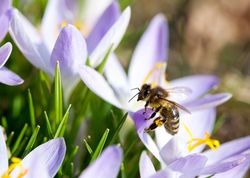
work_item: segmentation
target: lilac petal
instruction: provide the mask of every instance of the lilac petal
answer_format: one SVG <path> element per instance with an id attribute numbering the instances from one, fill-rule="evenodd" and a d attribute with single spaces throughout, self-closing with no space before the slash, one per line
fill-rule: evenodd
<path id="1" fill-rule="evenodd" d="M 5 138 L 3 133 L 3 129 L 0 125 L 0 154 L 1 152 L 0 157 L 0 175 L 2 175 L 6 170 L 7 172 L 8 166 L 8 155 L 7 148 L 5 142 Z"/>
<path id="2" fill-rule="evenodd" d="M 165 168 L 164 170 L 157 171 L 155 174 L 147 178 L 177 178 L 178 177 L 178 173 L 175 172 L 169 169 Z M 186 176 L 185 178 L 187 178 Z"/>
<path id="3" fill-rule="evenodd" d="M 57 139 L 53 139 L 41 145 L 36 148 L 25 157 L 22 162 L 23 162 L 24 167 L 29 170 L 32 169 L 32 164 L 30 164 L 33 159 L 37 159 L 37 161 L 41 161 L 48 170 L 51 177 L 54 177 L 59 169 L 64 159 L 64 158 L 66 151 L 66 147 L 65 142 L 63 138 L 55 138 Z M 39 157 L 36 156 L 39 155 Z M 15 171 L 14 169 L 13 173 Z"/>
<path id="4" fill-rule="evenodd" d="M 220 94 L 215 94 L 207 95 L 204 97 L 191 102 L 183 105 L 190 110 L 192 113 L 192 111 L 204 109 L 211 108 L 215 107 L 222 104 L 227 101 L 232 97 L 232 95 L 228 93 L 218 93 Z"/>
<path id="5" fill-rule="evenodd" d="M 161 158 L 162 158 L 165 164 L 169 165 L 180 158 L 181 157 L 183 156 L 183 147 L 182 149 L 180 142 L 179 144 L 180 140 L 179 141 L 178 136 L 174 136 L 160 151 Z"/>
<path id="6" fill-rule="evenodd" d="M 132 87 L 136 87 L 141 86 L 144 80 L 150 71 L 156 63 L 161 63 L 166 61 L 167 60 L 168 36 L 168 30 L 167 23 L 165 18 L 162 14 L 158 14 L 158 15 L 154 17 L 146 31 L 145 31 L 136 48 L 133 55 L 129 68 L 129 73 L 128 71 L 129 79 L 130 83 Z"/>
<path id="7" fill-rule="evenodd" d="M 170 168 L 175 171 L 181 172 L 185 174 L 192 174 L 198 170 L 199 170 L 204 167 L 207 161 L 207 158 L 204 156 L 196 154 L 192 154 L 185 157 L 180 158 L 176 160 L 169 165 L 168 164 L 169 168 Z"/>
<path id="8" fill-rule="evenodd" d="M 156 142 L 159 148 L 162 149 L 168 142 L 172 137 L 173 136 L 169 134 L 164 127 L 160 127 L 155 130 Z"/>
<path id="9" fill-rule="evenodd" d="M 12 49 L 12 47 L 11 43 L 8 42 L 1 47 L 0 48 L 0 68 L 3 67 L 3 66 L 6 62 L 8 59 L 11 53 Z"/>
<path id="10" fill-rule="evenodd" d="M 23 79 L 22 79 L 16 74 L 5 67 L 1 67 L 3 68 L 0 68 L 0 83 L 3 83 L 7 85 L 13 86 L 22 84 L 24 82 Z"/>
<path id="11" fill-rule="evenodd" d="M 58 60 L 59 61 L 61 72 L 64 91 L 66 95 L 70 94 L 72 90 L 80 79 L 79 76 L 78 72 L 79 68 L 83 67 L 85 64 L 87 56 L 87 49 L 85 41 L 81 34 L 75 27 L 71 25 L 67 25 L 66 27 L 62 29 L 58 38 L 55 45 L 51 55 L 51 64 L 54 69 Z"/>
<path id="12" fill-rule="evenodd" d="M 91 66 L 96 67 L 101 63 L 107 53 L 110 49 L 111 47 L 111 52 L 112 52 L 116 49 L 120 42 L 126 30 L 130 19 L 131 11 L 130 7 L 127 7 L 118 19 L 112 26 L 104 36 L 101 40 L 97 46 L 93 51 L 90 56 L 90 62 Z"/>
<path id="13" fill-rule="evenodd" d="M 140 177 L 143 178 L 147 178 L 152 175 L 156 173 L 156 171 L 152 162 L 148 156 L 145 151 L 143 151 L 140 157 L 139 165 Z"/>
<path id="14" fill-rule="evenodd" d="M 0 17 L 2 15 L 10 8 L 11 2 L 10 0 L 1 0 L 0 3 Z"/>
<path id="15" fill-rule="evenodd" d="M 67 5 L 67 1 L 65 0 L 50 0 L 47 5 L 46 8 L 45 13 L 43 17 L 41 28 L 43 37 L 44 37 L 45 42 L 48 47 L 50 51 L 52 50 L 56 40 L 61 28 L 61 25 L 63 21 L 72 22 L 73 18 L 73 14 L 72 13 Z M 72 0 L 71 3 L 74 3 Z"/>
<path id="16" fill-rule="evenodd" d="M 200 173 L 202 175 L 211 175 L 228 171 L 237 167 L 240 165 L 245 164 L 249 164 L 249 157 L 247 158 L 246 156 L 242 155 L 238 155 L 234 157 L 229 159 L 229 160 L 223 162 L 219 162 L 209 166 L 203 167 Z"/>
<path id="17" fill-rule="evenodd" d="M 105 74 L 108 81 L 112 87 L 116 92 L 120 98 L 124 98 L 125 99 L 131 92 L 127 78 L 126 74 L 122 66 L 117 58 L 115 54 L 111 54 L 109 57 L 105 66 Z M 128 101 L 127 99 L 126 103 Z"/>
<path id="18" fill-rule="evenodd" d="M 187 103 L 194 100 L 201 96 L 205 94 L 210 90 L 214 88 L 219 85 L 219 80 L 217 77 L 210 75 L 192 75 L 194 76 L 190 76 L 174 80 L 173 79 L 170 83 L 171 88 L 178 87 L 186 87 L 191 89 L 192 91 L 192 93 L 183 101 L 179 101 Z"/>
<path id="19" fill-rule="evenodd" d="M 220 178 L 224 177 L 229 178 L 235 178 L 235 177 L 239 178 L 243 178 L 244 176 L 247 172 L 250 166 L 250 156 L 248 153 L 246 160 L 244 162 L 237 166 L 225 172 L 214 175 L 213 178 Z"/>
<path id="20" fill-rule="evenodd" d="M 97 0 L 85 0 L 84 2 L 84 6 L 79 8 L 81 8 L 81 17 L 79 18 L 83 19 L 84 24 L 88 29 L 92 29 L 93 27 L 96 23 L 98 19 L 105 10 L 114 0 L 101 0 L 103 1 Z"/>
<path id="21" fill-rule="evenodd" d="M 231 141 L 223 144 L 215 151 L 213 151 L 209 150 L 204 152 L 203 154 L 209 158 L 208 163 L 209 165 L 214 163 L 228 158 L 233 156 L 244 152 L 245 151 L 250 149 L 250 136 L 248 136 L 243 138 L 242 138 Z"/>
<path id="22" fill-rule="evenodd" d="M 0 22 L 1 26 L 0 31 L 0 42 L 2 41 L 8 31 L 10 23 L 11 17 L 11 10 L 9 10 L 4 13 L 5 14 L 0 15 Z M 1 9 L 1 4 L 0 7 Z"/>
<path id="23" fill-rule="evenodd" d="M 114 0 L 104 12 L 98 20 L 96 24 L 93 28 L 91 32 L 87 38 L 88 50 L 89 53 L 93 53 L 91 52 L 95 49 L 99 42 L 110 28 L 118 18 L 120 14 L 120 11 L 118 3 L 115 1 Z"/>
<path id="24" fill-rule="evenodd" d="M 182 145 L 188 152 L 188 146 L 187 144 L 189 140 L 190 142 L 190 136 L 187 131 L 184 127 L 183 124 L 190 130 L 194 138 L 204 138 L 205 134 L 205 132 L 209 132 L 207 133 L 211 134 L 213 129 L 216 117 L 216 110 L 213 108 L 210 109 L 197 111 L 192 113 L 191 115 L 185 114 L 186 115 L 181 115 L 180 120 L 181 118 L 181 122 L 180 129 L 178 135 L 181 139 L 182 143 Z M 206 145 L 204 144 L 197 147 L 193 150 L 192 149 L 191 153 L 198 153 L 202 151 Z"/>
<path id="25" fill-rule="evenodd" d="M 121 163 L 122 161 L 122 149 L 116 146 L 111 146 L 107 148 L 106 148 L 97 160 L 82 172 L 79 178 L 116 178 L 119 172 Z"/>
<path id="26" fill-rule="evenodd" d="M 89 67 L 85 66 L 83 66 L 79 71 L 80 76 L 83 81 L 87 86 L 90 90 L 91 90 L 97 95 L 109 103 L 119 108 L 123 108 L 122 107 L 120 103 L 117 99 L 112 89 L 105 80 L 103 76 L 93 69 Z"/>
<path id="27" fill-rule="evenodd" d="M 49 58 L 50 54 L 49 54 L 48 50 L 41 40 L 39 33 L 36 30 L 24 16 L 16 9 L 12 12 L 13 16 L 10 27 L 10 33 L 13 39 L 20 50 L 31 64 L 32 64 L 36 67 L 41 69 L 50 74 L 52 74 L 52 69 L 50 65 Z"/>
<path id="28" fill-rule="evenodd" d="M 129 112 L 130 117 L 133 119 L 136 129 L 138 135 L 141 140 L 148 150 L 160 161 L 161 161 L 161 157 L 159 153 L 159 150 L 157 146 L 154 141 L 149 134 L 145 132 L 145 128 L 148 128 L 150 121 L 147 121 L 143 118 L 146 118 L 150 116 L 150 112 L 147 112 L 147 113 L 143 115 L 143 113 L 144 109 L 143 109 L 136 112 Z"/>

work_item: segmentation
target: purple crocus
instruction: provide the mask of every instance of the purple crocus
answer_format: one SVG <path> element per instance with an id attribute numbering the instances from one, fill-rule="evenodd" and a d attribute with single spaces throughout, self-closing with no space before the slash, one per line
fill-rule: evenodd
<path id="1" fill-rule="evenodd" d="M 66 23 L 63 23 L 66 17 L 70 17 L 65 9 L 70 7 L 69 1 L 63 0 L 54 0 L 49 2 L 42 24 L 41 33 L 15 8 L 12 13 L 13 17 L 10 27 L 10 34 L 17 45 L 26 58 L 36 67 L 41 69 L 53 77 L 55 62 L 59 60 L 61 69 L 63 86 L 65 95 L 68 97 L 72 90 L 79 80 L 78 73 L 78 69 L 84 65 L 89 52 L 90 64 L 94 67 L 99 65 L 109 50 L 113 51 L 117 47 L 123 36 L 127 27 L 130 17 L 130 7 L 126 8 L 120 16 L 119 12 L 119 8 L 115 1 L 110 5 L 96 23 L 87 39 L 87 41 L 91 47 L 87 47 L 83 34 L 77 29 L 77 25 L 70 25 L 70 21 Z M 99 39 L 94 39 L 91 36 L 93 32 L 95 35 Z M 103 23 L 107 21 L 108 23 Z"/>
<path id="2" fill-rule="evenodd" d="M 11 71 L 7 69 L 4 65 L 7 61 L 10 55 L 12 50 L 12 46 L 9 42 L 0 47 L 0 83 L 3 83 L 7 85 L 19 85 L 23 83 L 23 80 L 17 75 Z M 8 31 L 9 25 L 11 19 L 10 10 L 10 0 L 2 0 L 0 3 L 0 25 L 1 23 L 0 32 L 0 42 L 2 41 Z"/>
<path id="3" fill-rule="evenodd" d="M 21 175 L 26 178 L 39 177 L 54 177 L 59 169 L 64 158 L 66 150 L 66 146 L 63 138 L 59 138 L 53 139 L 39 146 L 32 151 L 26 156 L 22 160 L 17 158 L 13 158 L 12 161 L 13 162 L 9 167 L 8 158 L 8 151 L 6 146 L 2 127 L 0 129 L 0 153 L 1 151 L 0 160 L 0 173 L 1 177 L 21 177 Z"/>
<path id="4" fill-rule="evenodd" d="M 181 118 L 180 129 L 179 133 L 172 138 L 163 128 L 156 129 L 156 144 L 153 140 L 144 130 L 147 126 L 147 124 L 141 111 L 133 115 L 136 122 L 137 131 L 142 141 L 145 145 L 157 159 L 161 162 L 162 168 L 160 171 L 156 172 L 151 161 L 145 153 L 142 153 L 140 161 L 140 172 L 142 178 L 151 177 L 151 178 L 156 177 L 193 177 L 201 175 L 206 176 L 210 176 L 215 174 L 215 177 L 227 177 L 232 178 L 236 176 L 239 177 L 243 177 L 250 165 L 250 136 L 241 138 L 219 145 L 219 141 L 209 138 L 214 125 L 215 117 L 215 109 L 209 109 L 192 113 L 192 116 L 186 116 L 186 118 Z M 202 152 L 206 144 L 212 149 Z M 148 167 L 147 171 L 144 170 Z"/>
<path id="5" fill-rule="evenodd" d="M 178 79 L 168 82 L 165 81 L 165 71 L 167 64 L 168 34 L 168 29 L 166 20 L 164 16 L 159 14 L 153 18 L 136 47 L 132 57 L 128 72 L 128 76 L 119 62 L 116 56 L 112 54 L 108 60 L 105 68 L 106 80 L 103 76 L 93 69 L 85 66 L 80 72 L 81 77 L 85 84 L 96 94 L 108 102 L 119 108 L 131 111 L 135 111 L 142 107 L 136 107 L 137 102 L 128 102 L 135 94 L 130 90 L 133 88 L 141 87 L 143 83 L 157 84 L 165 88 L 184 87 L 190 88 L 193 92 L 184 100 L 180 100 L 180 98 L 173 98 L 173 100 L 185 106 L 191 111 L 217 106 L 229 99 L 231 95 L 227 93 L 215 94 L 208 95 L 207 92 L 215 87 L 220 83 L 217 77 L 210 75 L 194 75 Z"/>

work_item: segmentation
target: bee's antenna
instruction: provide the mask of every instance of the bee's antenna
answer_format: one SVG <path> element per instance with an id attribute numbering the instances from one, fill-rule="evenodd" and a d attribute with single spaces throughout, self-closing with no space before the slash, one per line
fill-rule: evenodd
<path id="1" fill-rule="evenodd" d="M 130 90 L 139 90 L 140 92 L 140 89 L 138 88 L 133 88 Z"/>
<path id="2" fill-rule="evenodd" d="M 128 102 L 129 102 L 136 97 L 139 93 L 138 93 L 134 95 Z"/>

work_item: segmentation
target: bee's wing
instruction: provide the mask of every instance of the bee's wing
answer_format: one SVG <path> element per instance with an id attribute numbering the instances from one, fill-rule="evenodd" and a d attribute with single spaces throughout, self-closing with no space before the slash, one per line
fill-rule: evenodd
<path id="1" fill-rule="evenodd" d="M 165 100 L 165 101 L 170 103 L 174 105 L 178 108 L 186 112 L 187 113 L 191 114 L 191 112 L 183 106 L 173 101 L 169 100 L 165 98 L 159 98 L 164 100 Z"/>
<path id="2" fill-rule="evenodd" d="M 169 98 L 172 100 L 176 100 L 181 101 L 186 99 L 192 92 L 193 91 L 189 88 L 185 87 L 176 87 L 172 88 L 165 89 L 169 94 Z"/>

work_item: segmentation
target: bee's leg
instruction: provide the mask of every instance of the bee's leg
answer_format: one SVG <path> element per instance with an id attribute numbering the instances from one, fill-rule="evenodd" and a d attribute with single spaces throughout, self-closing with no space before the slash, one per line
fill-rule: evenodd
<path id="1" fill-rule="evenodd" d="M 166 121 L 166 119 L 165 118 L 161 118 L 160 116 L 158 117 L 157 117 L 149 127 L 150 128 L 146 128 L 145 131 L 147 132 L 155 130 L 156 128 L 163 125 Z"/>
<path id="2" fill-rule="evenodd" d="M 147 101 L 144 106 L 144 110 L 143 115 L 145 114 L 147 110 L 147 106 L 149 105 L 149 102 Z"/>
<path id="3" fill-rule="evenodd" d="M 145 118 L 145 120 L 148 120 L 154 117 L 155 117 L 156 113 L 160 111 L 161 107 L 160 105 L 159 107 L 155 109 L 155 111 L 151 114 L 149 118 Z"/>

